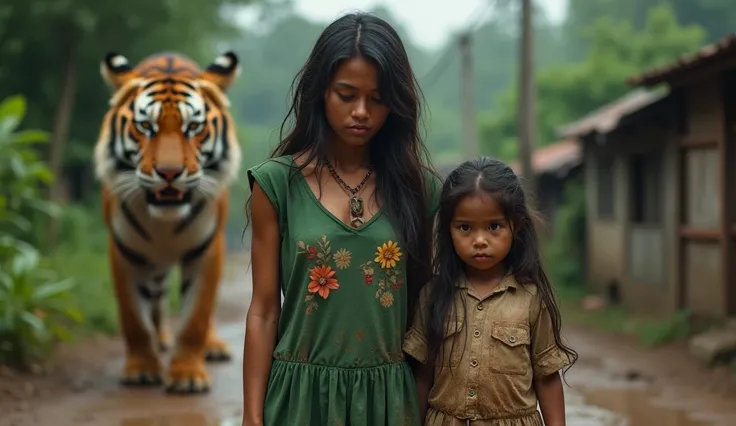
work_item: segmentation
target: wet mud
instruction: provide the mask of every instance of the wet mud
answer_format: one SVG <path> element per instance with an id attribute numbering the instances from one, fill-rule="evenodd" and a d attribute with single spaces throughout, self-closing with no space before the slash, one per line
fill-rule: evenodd
<path id="1" fill-rule="evenodd" d="M 222 287 L 217 317 L 222 338 L 227 341 L 234 357 L 228 362 L 207 364 L 213 381 L 211 392 L 203 395 L 169 395 L 159 388 L 126 388 L 118 385 L 117 378 L 123 363 L 123 347 L 119 339 L 95 339 L 65 352 L 60 356 L 58 369 L 47 374 L 31 376 L 0 371 L 0 426 L 239 426 L 242 413 L 242 351 L 244 335 L 244 319 L 249 299 L 250 271 L 230 269 Z M 568 426 L 736 426 L 736 375 L 723 371 L 713 371 L 697 367 L 681 348 L 675 346 L 646 351 L 623 338 L 605 335 L 579 328 L 571 328 L 564 331 L 568 341 L 580 354 L 580 360 L 566 376 L 566 411 Z M 230 264 L 248 265 L 241 257 Z"/>

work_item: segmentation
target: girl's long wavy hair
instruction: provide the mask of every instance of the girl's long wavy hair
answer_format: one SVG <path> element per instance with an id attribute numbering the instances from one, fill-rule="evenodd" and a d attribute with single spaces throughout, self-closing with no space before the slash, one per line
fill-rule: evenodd
<path id="1" fill-rule="evenodd" d="M 551 283 L 542 265 L 539 244 L 533 221 L 533 215 L 528 206 L 520 180 L 510 167 L 501 161 L 488 157 L 480 157 L 463 163 L 450 173 L 443 186 L 435 233 L 435 244 L 434 277 L 428 292 L 426 323 L 428 345 L 431 361 L 445 355 L 440 353 L 446 333 L 447 319 L 458 314 L 464 317 L 466 313 L 455 313 L 456 282 L 464 276 L 465 264 L 455 251 L 451 235 L 451 223 L 457 206 L 463 198 L 479 193 L 493 198 L 499 205 L 506 219 L 512 226 L 513 240 L 510 252 L 503 261 L 507 271 L 521 284 L 531 284 L 536 286 L 542 303 L 546 306 L 552 320 L 555 342 L 574 364 L 578 357 L 577 352 L 565 345 L 560 336 L 561 318 Z"/>
<path id="2" fill-rule="evenodd" d="M 370 142 L 368 160 L 375 170 L 377 198 L 384 203 L 384 211 L 391 222 L 408 257 L 407 282 L 409 296 L 408 315 L 412 310 L 420 289 L 431 277 L 431 238 L 432 220 L 429 214 L 429 183 L 426 176 L 437 176 L 433 169 L 419 130 L 423 97 L 402 42 L 396 31 L 385 21 L 373 15 L 364 13 L 352 13 L 341 17 L 326 27 L 317 40 L 306 62 L 294 79 L 291 86 L 292 102 L 280 129 L 280 143 L 272 152 L 271 157 L 306 153 L 306 160 L 294 170 L 293 176 L 312 163 L 319 182 L 321 173 L 328 160 L 328 142 L 332 132 L 325 113 L 324 94 L 338 68 L 347 60 L 359 57 L 367 60 L 376 67 L 379 77 L 378 84 L 381 98 L 389 108 L 390 113 L 381 129 Z M 284 131 L 291 118 L 291 129 L 284 137 Z M 247 212 L 250 201 L 249 197 L 246 207 Z"/>

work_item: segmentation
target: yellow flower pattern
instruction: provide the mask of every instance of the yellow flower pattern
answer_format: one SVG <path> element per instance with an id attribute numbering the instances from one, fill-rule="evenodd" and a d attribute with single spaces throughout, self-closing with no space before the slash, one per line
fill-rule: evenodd
<path id="1" fill-rule="evenodd" d="M 394 305 L 395 299 L 394 293 L 400 290 L 404 283 L 401 277 L 401 268 L 397 268 L 401 260 L 402 253 L 398 244 L 393 241 L 388 241 L 377 247 L 374 259 L 363 263 L 360 267 L 363 274 L 365 285 L 371 286 L 375 283 L 377 287 L 375 297 L 384 308 L 388 308 Z M 376 266 L 381 266 L 378 270 L 379 276 L 375 278 L 376 270 Z"/>
<path id="2" fill-rule="evenodd" d="M 343 248 L 336 251 L 333 255 L 333 260 L 335 264 L 338 269 L 343 270 L 347 269 L 350 265 L 351 261 L 351 253 Z"/>
<path id="3" fill-rule="evenodd" d="M 380 263 L 382 269 L 389 269 L 394 268 L 402 255 L 397 243 L 392 241 L 389 241 L 381 246 L 377 247 L 376 257 L 373 262 Z"/>

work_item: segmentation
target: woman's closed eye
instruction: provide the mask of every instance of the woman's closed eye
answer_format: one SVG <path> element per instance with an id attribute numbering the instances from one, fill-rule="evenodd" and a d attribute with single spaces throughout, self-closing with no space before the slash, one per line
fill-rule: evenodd
<path id="1" fill-rule="evenodd" d="M 349 102 L 355 99 L 355 96 L 353 95 L 347 95 L 339 93 L 338 94 L 339 98 L 343 101 L 345 102 Z"/>
<path id="2" fill-rule="evenodd" d="M 356 95 L 350 94 L 346 94 L 340 93 L 338 92 L 337 94 L 340 99 L 344 102 L 351 102 L 356 100 Z M 383 102 L 381 98 L 373 97 L 372 96 L 371 101 L 377 104 L 383 104 Z"/>

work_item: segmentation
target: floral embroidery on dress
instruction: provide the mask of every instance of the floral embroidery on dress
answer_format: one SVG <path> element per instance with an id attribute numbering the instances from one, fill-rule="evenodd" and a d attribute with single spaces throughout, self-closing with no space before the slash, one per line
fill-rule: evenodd
<path id="1" fill-rule="evenodd" d="M 350 265 L 351 261 L 351 253 L 347 250 L 343 248 L 337 250 L 333 255 L 333 259 L 338 269 L 343 270 L 347 269 Z"/>
<path id="2" fill-rule="evenodd" d="M 339 249 L 332 254 L 330 242 L 324 234 L 317 242 L 316 245 L 310 245 L 302 241 L 297 241 L 298 254 L 305 256 L 313 265 L 309 270 L 309 280 L 307 284 L 307 293 L 304 300 L 307 305 L 306 312 L 308 316 L 315 311 L 319 306 L 317 296 L 321 297 L 323 300 L 328 298 L 331 292 L 339 289 L 340 285 L 337 276 L 337 270 L 343 270 L 349 268 L 351 261 L 351 252 L 343 248 Z"/>
<path id="3" fill-rule="evenodd" d="M 336 290 L 339 288 L 339 284 L 337 280 L 333 278 L 336 273 L 330 266 L 316 266 L 310 270 L 309 275 L 310 281 L 308 285 L 308 291 L 311 293 L 318 293 L 323 299 L 327 299 L 331 290 Z"/>
<path id="4" fill-rule="evenodd" d="M 400 290 L 404 282 L 400 278 L 402 270 L 397 267 L 403 254 L 396 242 L 389 241 L 377 247 L 374 260 L 365 262 L 360 265 L 363 275 L 365 285 L 373 285 L 375 279 L 376 267 L 379 274 L 377 284 L 377 290 L 375 296 L 383 307 L 387 308 L 392 306 L 394 302 L 394 292 Z"/>
<path id="5" fill-rule="evenodd" d="M 387 242 L 389 243 L 385 243 L 381 246 L 377 247 L 376 257 L 375 257 L 374 261 L 380 264 L 382 269 L 389 269 L 394 268 L 402 255 L 397 243 L 392 241 Z"/>

